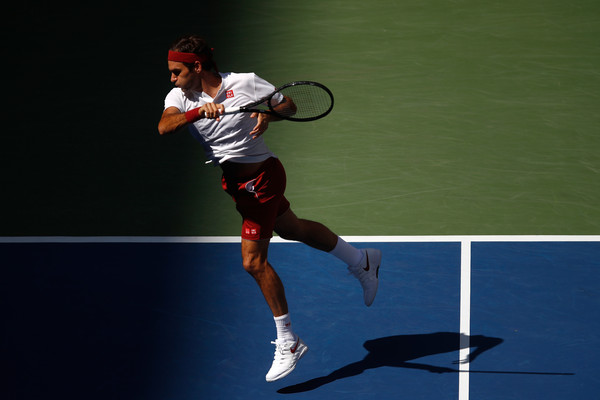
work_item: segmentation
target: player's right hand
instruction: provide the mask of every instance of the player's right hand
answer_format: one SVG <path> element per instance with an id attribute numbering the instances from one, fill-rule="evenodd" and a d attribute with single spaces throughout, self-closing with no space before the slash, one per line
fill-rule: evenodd
<path id="1" fill-rule="evenodd" d="M 219 121 L 221 115 L 224 111 L 225 107 L 221 104 L 211 103 L 207 103 L 201 106 L 199 111 L 201 116 L 202 114 L 204 118 L 210 119 L 214 119 Z"/>

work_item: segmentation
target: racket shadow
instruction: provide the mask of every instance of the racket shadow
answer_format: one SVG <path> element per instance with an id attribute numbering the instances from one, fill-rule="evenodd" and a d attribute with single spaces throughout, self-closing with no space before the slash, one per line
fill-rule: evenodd
<path id="1" fill-rule="evenodd" d="M 384 367 L 394 367 L 425 370 L 434 373 L 456 373 L 461 372 L 457 369 L 419 363 L 409 361 L 436 354 L 446 353 L 460 350 L 461 337 L 460 333 L 444 332 L 438 332 L 429 334 L 403 335 L 385 337 L 366 341 L 363 345 L 369 353 L 361 360 L 347 365 L 330 373 L 329 375 L 315 378 L 304 382 L 279 389 L 278 393 L 287 394 L 311 391 L 340 379 L 348 378 L 361 374 L 366 370 Z M 469 337 L 470 347 L 475 349 L 470 353 L 469 362 L 471 362 L 484 352 L 502 343 L 503 339 L 478 335 Z"/>

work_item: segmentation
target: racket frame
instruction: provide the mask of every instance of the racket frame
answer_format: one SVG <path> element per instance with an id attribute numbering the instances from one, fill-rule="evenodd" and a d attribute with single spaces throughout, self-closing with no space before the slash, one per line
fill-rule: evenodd
<path id="1" fill-rule="evenodd" d="M 332 111 L 334 103 L 334 99 L 333 94 L 327 87 L 320 83 L 312 81 L 295 81 L 286 84 L 278 88 L 270 94 L 255 102 L 239 107 L 226 107 L 222 115 L 232 114 L 242 112 L 253 112 L 270 114 L 285 120 L 300 122 L 307 122 L 316 120 L 324 117 Z M 302 118 L 297 118 L 293 116 L 288 116 L 281 114 L 274 110 L 270 101 L 272 97 L 286 88 L 299 85 L 305 85 L 316 86 L 324 90 L 330 97 L 331 103 L 328 109 L 324 112 L 314 117 Z M 257 106 L 266 103 L 268 108 L 256 108 Z"/>

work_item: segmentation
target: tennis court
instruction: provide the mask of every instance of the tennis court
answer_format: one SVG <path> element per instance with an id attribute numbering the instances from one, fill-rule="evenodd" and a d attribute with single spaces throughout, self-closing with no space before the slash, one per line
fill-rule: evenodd
<path id="1" fill-rule="evenodd" d="M 431 399 L 495 399 L 530 398 L 563 399 L 577 393 L 577 398 L 593 398 L 600 390 L 596 360 L 600 356 L 599 275 L 600 237 L 399 237 L 353 238 L 370 242 L 356 245 L 381 247 L 385 257 L 380 271 L 381 285 L 375 304 L 370 308 L 363 307 L 361 291 L 337 259 L 297 243 L 273 243 L 270 256 L 285 283 L 294 325 L 310 349 L 291 376 L 269 385 L 263 378 L 270 364 L 274 329 L 268 309 L 252 278 L 240 267 L 236 238 L 39 238 L 35 240 L 14 240 L 0 244 L 0 257 L 12 261 L 2 280 L 3 303 L 9 305 L 4 334 L 4 362 L 11 373 L 6 387 L 19 398 L 37 398 L 49 395 L 64 398 L 115 398 L 172 399 L 225 398 L 238 399 L 270 398 L 328 399 L 332 398 Z"/>
<path id="2" fill-rule="evenodd" d="M 306 1 L 274 3 L 231 2 L 225 11 L 218 3 L 196 2 L 183 12 L 165 10 L 162 5 L 102 4 L 71 6 L 13 4 L 7 12 L 6 50 L 13 70 L 2 85 L 11 96 L 4 113 L 19 124 L 5 131 L 1 148 L 2 190 L 0 218 L 1 309 L 7 320 L 1 336 L 2 398 L 124 398 L 128 399 L 269 398 L 372 398 L 449 399 L 594 398 L 600 388 L 595 360 L 598 356 L 600 193 L 600 5 L 592 0 L 500 2 L 426 0 L 417 2 Z M 240 222 L 231 200 L 220 188 L 220 169 L 205 166 L 201 148 L 186 132 L 162 138 L 156 133 L 165 95 L 171 87 L 165 59 L 168 46 L 179 34 L 200 32 L 210 40 L 221 71 L 254 72 L 277 86 L 297 79 L 323 82 L 335 95 L 335 108 L 325 119 L 313 122 L 270 124 L 266 142 L 285 164 L 288 180 L 287 196 L 297 216 L 322 222 L 338 234 L 384 250 L 381 291 L 371 309 L 361 305 L 360 294 L 337 261 L 295 243 L 274 242 L 270 254 L 286 286 L 294 325 L 311 349 L 292 376 L 273 385 L 263 381 L 272 353 L 273 323 L 259 291 L 241 267 L 237 238 Z M 470 364 L 454 364 L 469 352 L 478 354 Z"/>

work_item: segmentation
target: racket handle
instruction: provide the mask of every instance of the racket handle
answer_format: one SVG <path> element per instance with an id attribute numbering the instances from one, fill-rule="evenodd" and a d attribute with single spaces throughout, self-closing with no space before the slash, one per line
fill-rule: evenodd
<path id="1" fill-rule="evenodd" d="M 221 114 L 223 115 L 228 114 L 232 114 L 238 112 L 242 108 L 240 107 L 229 107 L 225 108 L 223 113 Z"/>

